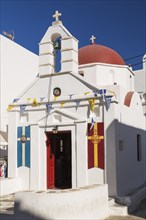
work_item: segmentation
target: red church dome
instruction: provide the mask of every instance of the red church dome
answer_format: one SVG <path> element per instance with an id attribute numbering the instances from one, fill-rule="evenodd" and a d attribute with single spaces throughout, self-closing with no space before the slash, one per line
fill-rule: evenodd
<path id="1" fill-rule="evenodd" d="M 94 62 L 103 63 L 112 64 L 125 65 L 125 63 L 124 61 L 119 54 L 112 49 L 105 46 L 100 45 L 93 43 L 93 44 L 86 46 L 83 47 L 79 49 L 79 65 L 83 64 L 96 63 Z"/>

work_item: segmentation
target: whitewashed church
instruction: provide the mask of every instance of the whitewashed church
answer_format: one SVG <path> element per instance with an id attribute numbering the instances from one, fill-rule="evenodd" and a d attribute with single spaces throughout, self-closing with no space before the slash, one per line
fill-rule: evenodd
<path id="1" fill-rule="evenodd" d="M 91 38 L 91 44 L 78 49 L 78 41 L 64 26 L 59 18 L 61 15 L 57 10 L 54 16 L 55 20 L 46 32 L 39 44 L 39 74 L 30 85 L 20 93 L 8 107 L 9 123 L 8 143 L 9 147 L 8 154 L 8 177 L 19 179 L 19 188 L 23 190 L 45 190 L 55 188 L 63 189 L 81 187 L 96 184 L 108 184 L 109 196 L 122 196 L 141 186 L 146 180 L 145 170 L 146 158 L 146 141 L 145 136 L 146 132 L 145 119 L 140 98 L 134 87 L 134 73 L 130 67 L 126 65 L 124 61 L 118 53 L 108 47 L 96 44 L 94 35 Z"/>

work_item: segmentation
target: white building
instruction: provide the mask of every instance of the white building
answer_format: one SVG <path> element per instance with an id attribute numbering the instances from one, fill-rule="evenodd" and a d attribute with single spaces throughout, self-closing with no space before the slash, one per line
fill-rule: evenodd
<path id="1" fill-rule="evenodd" d="M 1 130 L 0 139 L 0 146 L 2 147 L 6 145 L 7 147 L 7 140 L 6 140 L 8 120 L 7 108 L 9 103 L 13 101 L 18 94 L 20 90 L 21 90 L 27 86 L 36 77 L 38 73 L 38 56 L 19 45 L 13 41 L 1 35 L 0 36 L 0 56 L 1 60 L 0 77 L 0 89 L 1 87 L 0 94 L 0 132 Z"/>
<path id="2" fill-rule="evenodd" d="M 48 28 L 39 45 L 39 75 L 31 84 L 16 97 L 17 101 L 9 105 L 13 105 L 9 113 L 9 129 L 8 176 L 12 178 L 16 178 L 15 187 L 17 184 L 17 177 L 21 178 L 21 189 L 29 190 L 45 190 L 49 188 L 73 188 L 97 184 L 108 184 L 110 196 L 122 196 L 130 192 L 143 184 L 146 180 L 145 171 L 146 154 L 145 137 L 145 126 L 142 105 L 139 95 L 135 90 L 134 81 L 134 72 L 124 62 L 120 55 L 110 48 L 103 46 L 94 43 L 94 37 L 91 38 L 92 44 L 78 49 L 78 41 L 63 25 L 56 16 L 56 21 Z M 56 71 L 59 57 L 61 62 L 60 71 Z"/>
<path id="3" fill-rule="evenodd" d="M 139 94 L 141 98 L 143 107 L 144 114 L 146 117 L 146 53 L 143 57 L 143 61 L 142 59 L 143 64 L 143 68 L 139 70 L 134 71 L 135 75 L 135 89 Z"/>

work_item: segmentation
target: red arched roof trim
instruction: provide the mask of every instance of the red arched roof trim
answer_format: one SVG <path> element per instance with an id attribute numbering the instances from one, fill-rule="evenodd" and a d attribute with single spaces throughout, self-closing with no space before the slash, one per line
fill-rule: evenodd
<path id="1" fill-rule="evenodd" d="M 135 92 L 128 92 L 125 97 L 124 104 L 125 105 L 128 107 L 130 106 L 132 97 L 134 93 Z"/>

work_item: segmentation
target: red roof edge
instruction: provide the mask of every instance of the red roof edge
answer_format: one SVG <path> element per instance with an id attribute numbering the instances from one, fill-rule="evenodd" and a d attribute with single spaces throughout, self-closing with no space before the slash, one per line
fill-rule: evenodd
<path id="1" fill-rule="evenodd" d="M 127 93 L 125 97 L 124 104 L 125 105 L 128 107 L 130 107 L 132 97 L 134 93 L 135 92 L 131 92 L 131 91 Z"/>

